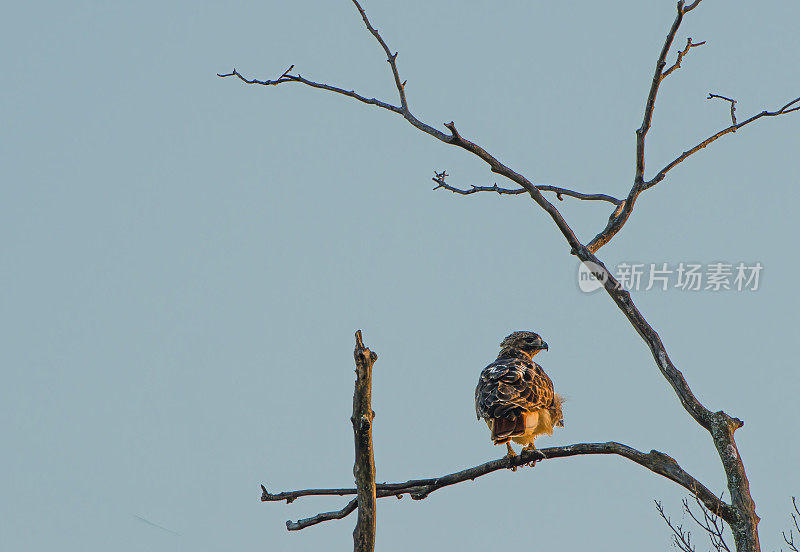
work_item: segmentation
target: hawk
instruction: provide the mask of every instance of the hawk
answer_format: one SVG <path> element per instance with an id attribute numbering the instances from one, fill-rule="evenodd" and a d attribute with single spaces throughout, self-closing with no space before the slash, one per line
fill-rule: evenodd
<path id="1" fill-rule="evenodd" d="M 477 418 L 485 420 L 491 432 L 491 439 L 495 445 L 506 444 L 509 456 L 517 456 L 510 445 L 510 441 L 525 445 L 524 450 L 535 449 L 534 439 L 543 434 L 552 435 L 554 426 L 563 427 L 562 399 L 554 390 L 552 381 L 538 364 L 532 361 L 532 357 L 542 350 L 548 350 L 548 346 L 537 333 L 526 331 L 518 331 L 511 334 L 502 341 L 497 359 L 482 370 L 475 392 L 475 403 Z"/>

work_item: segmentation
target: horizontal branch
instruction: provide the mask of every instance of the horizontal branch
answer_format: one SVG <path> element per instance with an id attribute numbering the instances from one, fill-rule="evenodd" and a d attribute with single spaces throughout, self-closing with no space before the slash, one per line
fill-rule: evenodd
<path id="1" fill-rule="evenodd" d="M 441 188 L 462 195 L 469 195 L 480 192 L 493 192 L 502 195 L 519 195 L 529 193 L 525 188 L 510 189 L 498 187 L 496 183 L 492 186 L 478 186 L 472 185 L 470 189 L 460 189 L 450 185 L 445 182 L 446 172 L 436 173 L 432 180 L 438 184 L 433 190 Z M 547 185 L 534 185 L 540 191 L 554 192 L 558 200 L 562 201 L 564 195 L 587 201 L 606 201 L 619 206 L 623 201 L 617 198 L 604 194 L 587 194 L 564 188 Z"/>
<path id="2" fill-rule="evenodd" d="M 436 478 L 416 479 L 398 483 L 380 483 L 376 485 L 378 498 L 408 494 L 415 500 L 424 499 L 431 493 L 441 488 L 475 479 L 501 469 L 515 468 L 536 461 L 583 455 L 603 455 L 612 454 L 626 458 L 682 486 L 699 499 L 711 511 L 727 521 L 734 518 L 735 514 L 731 506 L 723 501 L 693 477 L 683 470 L 675 460 L 666 454 L 653 450 L 648 453 L 644 453 L 626 445 L 615 442 L 587 443 L 525 451 L 514 457 L 505 457 Z M 322 489 L 309 489 L 271 494 L 262 486 L 262 501 L 291 501 L 302 496 L 351 495 L 356 494 L 356 488 Z M 287 527 L 299 529 L 331 519 L 341 519 L 357 507 L 350 502 L 343 510 L 325 513 L 296 522 L 287 522 Z"/>
<path id="3" fill-rule="evenodd" d="M 353 90 L 347 90 L 334 86 L 309 80 L 298 74 L 294 75 L 288 72 L 295 66 L 293 65 L 278 78 L 274 80 L 268 80 L 248 79 L 240 73 L 234 68 L 231 73 L 223 74 L 217 73 L 217 76 L 223 78 L 235 76 L 245 83 L 266 86 L 274 86 L 286 83 L 300 83 L 311 87 L 325 90 L 353 98 L 363 103 L 383 108 L 393 112 L 399 113 L 403 112 L 401 108 L 373 98 L 369 98 L 357 93 Z"/>

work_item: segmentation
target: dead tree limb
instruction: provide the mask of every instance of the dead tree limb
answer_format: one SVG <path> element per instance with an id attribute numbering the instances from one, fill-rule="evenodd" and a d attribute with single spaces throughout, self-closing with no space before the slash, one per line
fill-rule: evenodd
<path id="1" fill-rule="evenodd" d="M 353 402 L 353 411 L 351 419 L 354 434 L 355 454 L 354 473 L 357 491 L 358 519 L 353 535 L 355 552 L 373 552 L 375 545 L 376 515 L 376 500 L 375 471 L 372 432 L 372 424 L 374 416 L 371 405 L 371 381 L 373 365 L 377 359 L 377 354 L 364 346 L 360 329 L 355 334 L 356 343 L 354 354 L 356 369 L 356 378 Z M 357 506 L 351 502 L 341 513 L 343 518 Z"/>
<path id="2" fill-rule="evenodd" d="M 357 508 L 358 500 L 357 498 L 351 500 L 345 507 L 340 510 L 322 513 L 316 515 L 308 518 L 301 519 L 296 522 L 288 521 L 286 523 L 288 531 L 301 530 L 316 524 L 331 520 L 342 519 L 354 511 Z"/>
<path id="3" fill-rule="evenodd" d="M 471 188 L 466 190 L 455 187 L 446 182 L 446 177 L 449 176 L 445 171 L 433 173 L 436 175 L 431 179 L 438 184 L 433 190 L 441 188 L 448 190 L 456 194 L 465 195 L 469 195 L 480 192 L 492 192 L 502 195 L 515 195 L 526 194 L 527 192 L 524 188 L 510 189 L 502 188 L 498 187 L 496 183 L 492 186 L 478 186 L 472 185 Z M 588 194 L 564 188 L 547 185 L 537 185 L 536 187 L 541 191 L 545 191 L 554 192 L 558 200 L 562 201 L 564 195 L 587 201 L 604 201 L 609 202 L 615 205 L 620 205 L 623 201 L 617 198 L 604 194 Z"/>
<path id="4" fill-rule="evenodd" d="M 422 500 L 437 490 L 449 486 L 470 481 L 499 470 L 521 467 L 535 461 L 586 455 L 616 455 L 629 460 L 684 487 L 709 511 L 726 520 L 735 521 L 736 512 L 731 505 L 725 502 L 682 468 L 674 458 L 655 450 L 645 453 L 623 444 L 615 442 L 600 443 L 585 443 L 525 451 L 514 457 L 505 456 L 476 466 L 434 478 L 416 479 L 398 483 L 376 483 L 376 497 L 381 498 L 409 494 L 413 500 Z M 263 485 L 261 501 L 284 501 L 291 502 L 298 498 L 309 496 L 352 495 L 359 493 L 357 488 L 321 489 L 308 489 L 270 494 Z M 330 519 L 340 519 L 353 511 L 356 507 L 352 502 L 339 511 L 325 513 L 295 522 L 286 522 L 289 529 L 301 529 Z"/>

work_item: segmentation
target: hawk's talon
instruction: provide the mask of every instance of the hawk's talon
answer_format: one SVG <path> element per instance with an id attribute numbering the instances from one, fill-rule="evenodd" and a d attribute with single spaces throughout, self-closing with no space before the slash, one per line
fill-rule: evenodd
<path id="1" fill-rule="evenodd" d="M 522 450 L 522 454 L 523 453 L 527 451 L 533 451 L 537 450 L 532 442 L 530 444 L 525 446 Z M 534 467 L 536 463 L 539 460 L 535 459 L 525 464 L 527 466 Z"/>
<path id="2" fill-rule="evenodd" d="M 506 457 L 510 459 L 514 459 L 517 455 L 514 451 L 512 447 L 511 448 L 510 443 L 506 443 L 507 448 L 507 452 Z M 516 471 L 517 467 L 512 465 L 510 468 L 512 471 Z"/>

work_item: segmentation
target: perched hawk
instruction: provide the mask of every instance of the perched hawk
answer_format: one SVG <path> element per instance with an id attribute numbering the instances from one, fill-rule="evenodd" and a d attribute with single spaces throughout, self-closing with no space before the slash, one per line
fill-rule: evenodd
<path id="1" fill-rule="evenodd" d="M 475 405 L 478 419 L 483 418 L 489 427 L 494 444 L 506 444 L 509 456 L 516 456 L 508 441 L 526 445 L 523 450 L 534 449 L 534 441 L 537 436 L 544 434 L 552 435 L 554 426 L 563 427 L 562 400 L 554 391 L 552 382 L 539 365 L 531 360 L 540 350 L 548 350 L 548 346 L 537 333 L 526 331 L 518 331 L 511 334 L 500 343 L 501 349 L 497 359 L 482 371 L 475 392 Z"/>

